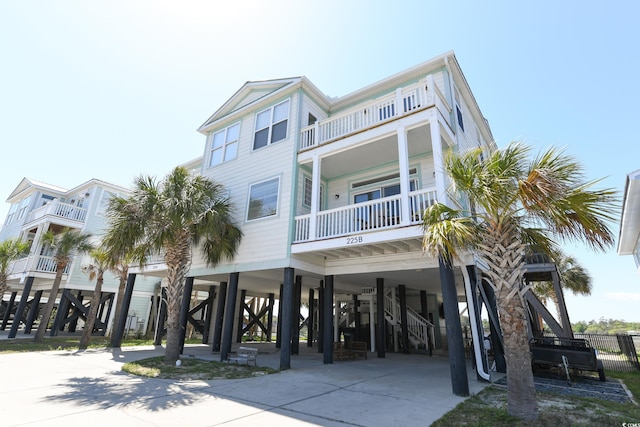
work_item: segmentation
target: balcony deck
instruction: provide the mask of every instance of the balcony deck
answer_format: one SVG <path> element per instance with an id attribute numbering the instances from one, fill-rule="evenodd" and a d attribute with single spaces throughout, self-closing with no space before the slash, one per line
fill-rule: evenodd
<path id="1" fill-rule="evenodd" d="M 296 216 L 295 221 L 295 229 L 294 244 L 346 236 L 359 233 L 380 231 L 397 228 L 408 225 L 416 225 L 422 223 L 422 212 L 436 202 L 436 189 L 423 189 L 409 193 L 409 223 L 402 224 L 401 194 L 393 196 L 318 212 L 316 219 L 316 226 L 313 234 L 311 228 L 311 214 Z"/>
<path id="2" fill-rule="evenodd" d="M 30 212 L 26 216 L 24 224 L 29 224 L 37 221 L 47 216 L 70 221 L 77 224 L 84 223 L 87 213 L 87 209 L 78 207 L 78 206 L 61 202 L 57 200 L 53 200 L 45 205 Z"/>
<path id="3" fill-rule="evenodd" d="M 304 151 L 359 132 L 371 127 L 395 120 L 400 117 L 435 106 L 448 124 L 452 109 L 445 97 L 434 83 L 430 75 L 427 78 L 413 85 L 397 89 L 396 92 L 366 104 L 358 106 L 301 129 L 301 135 L 299 151 Z"/>

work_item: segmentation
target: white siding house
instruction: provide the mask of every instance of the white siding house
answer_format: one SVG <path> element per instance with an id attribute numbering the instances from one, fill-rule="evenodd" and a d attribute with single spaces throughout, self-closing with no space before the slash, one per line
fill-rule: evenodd
<path id="1" fill-rule="evenodd" d="M 233 204 L 236 222 L 244 234 L 235 259 L 210 267 L 195 252 L 190 274 L 197 289 L 224 286 L 237 279 L 238 297 L 227 310 L 244 310 L 242 298 L 276 296 L 279 300 L 283 282 L 293 269 L 301 300 L 311 304 L 330 277 L 336 306 L 333 336 L 336 341 L 348 330 L 359 329 L 357 333 L 371 351 L 388 344 L 398 349 L 399 297 L 403 293 L 409 314 L 415 317 L 416 329 L 410 332 L 411 345 L 419 349 L 429 347 L 446 351 L 446 344 L 438 261 L 422 252 L 421 212 L 435 201 L 462 206 L 466 201 L 447 192 L 448 182 L 443 170 L 443 159 L 447 152 L 459 152 L 480 147 L 486 154 L 496 149 L 492 133 L 471 92 L 453 53 L 447 53 L 339 98 L 329 98 L 305 77 L 247 82 L 197 129 L 205 136 L 202 159 L 185 164 L 190 170 L 224 185 Z M 384 290 L 387 343 L 376 344 L 377 290 Z M 474 264 L 471 253 L 455 270 L 455 284 L 461 302 L 471 283 L 466 267 Z M 163 264 L 146 266 L 146 271 L 163 272 Z M 238 315 L 234 315 L 233 331 L 238 330 Z M 471 331 L 478 340 L 479 330 L 472 325 Z M 355 300 L 359 308 L 354 318 Z M 214 337 L 214 351 L 219 344 Z"/>
<path id="2" fill-rule="evenodd" d="M 129 190 L 97 179 L 92 179 L 69 190 L 34 180 L 24 178 L 6 200 L 11 205 L 8 215 L 0 231 L 0 242 L 14 237 L 31 243 L 31 248 L 28 255 L 10 264 L 8 271 L 8 288 L 3 297 L 2 312 L 14 310 L 19 306 L 19 302 L 24 300 L 30 311 L 40 303 L 46 302 L 56 271 L 56 266 L 46 247 L 41 244 L 41 236 L 48 231 L 59 232 L 66 228 L 77 230 L 92 236 L 91 240 L 95 243 L 99 242 L 106 225 L 105 211 L 109 200 L 113 195 L 124 196 L 129 195 Z M 90 280 L 87 274 L 83 273 L 82 266 L 90 264 L 90 257 L 86 254 L 80 254 L 75 256 L 63 275 L 59 297 L 67 291 L 85 304 L 89 302 L 95 286 L 95 280 Z M 131 301 L 130 313 L 131 317 L 136 316 L 141 322 L 136 328 L 145 329 L 152 298 L 158 280 L 141 278 Z M 119 283 L 118 279 L 112 272 L 105 272 L 103 290 L 105 294 L 115 294 Z M 102 320 L 108 320 L 108 329 L 114 319 L 109 314 L 111 309 L 116 306 L 113 298 L 110 303 L 106 303 L 102 315 Z M 33 324 L 29 324 L 21 331 L 28 332 Z M 15 336 L 17 326 L 12 328 L 11 335 Z M 80 327 L 83 323 L 83 316 L 79 316 Z M 22 313 L 23 319 L 28 318 L 27 313 Z M 71 317 L 74 312 L 71 306 L 69 312 Z M 8 325 L 3 321 L 3 329 Z"/>

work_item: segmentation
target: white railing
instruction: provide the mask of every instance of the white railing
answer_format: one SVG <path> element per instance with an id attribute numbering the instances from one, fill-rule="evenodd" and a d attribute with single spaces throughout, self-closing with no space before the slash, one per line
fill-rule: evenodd
<path id="1" fill-rule="evenodd" d="M 434 344 L 433 340 L 434 334 L 434 325 L 428 321 L 414 310 L 407 306 L 407 330 L 410 336 L 417 340 L 421 343 L 425 345 L 430 342 L 431 344 L 431 348 L 434 348 Z M 393 317 L 394 309 L 393 305 L 395 304 L 395 313 L 401 313 L 401 308 L 399 302 L 392 299 L 390 295 L 385 295 L 384 308 L 386 314 Z M 394 319 L 399 324 L 401 319 Z M 430 329 L 432 333 L 428 333 Z"/>
<path id="2" fill-rule="evenodd" d="M 432 84 L 434 90 L 428 90 L 426 83 L 422 81 L 413 85 L 404 88 L 398 89 L 393 93 L 367 104 L 359 106 L 316 123 L 301 130 L 300 150 L 308 149 L 382 123 L 412 112 L 417 109 L 429 107 L 436 103 L 436 86 Z M 442 104 L 440 99 L 438 105 Z"/>
<path id="3" fill-rule="evenodd" d="M 401 195 L 393 196 L 318 212 L 316 219 L 315 239 L 324 239 L 371 231 L 379 231 L 399 227 L 401 223 Z M 431 189 L 414 191 L 409 194 L 410 218 L 410 225 L 422 223 L 422 215 L 425 209 L 436 201 L 436 191 Z M 311 241 L 310 225 L 311 215 L 307 214 L 295 217 L 294 243 Z"/>
<path id="4" fill-rule="evenodd" d="M 25 219 L 25 224 L 46 216 L 52 216 L 82 222 L 86 219 L 87 209 L 78 207 L 74 205 L 60 202 L 57 200 L 53 200 L 45 205 L 30 212 Z"/>
<path id="5" fill-rule="evenodd" d="M 57 264 L 54 257 L 43 256 L 39 256 L 36 264 L 35 271 L 42 272 L 46 272 L 55 273 L 57 270 Z M 67 264 L 63 273 L 66 274 L 69 272 L 70 267 L 70 263 Z"/>

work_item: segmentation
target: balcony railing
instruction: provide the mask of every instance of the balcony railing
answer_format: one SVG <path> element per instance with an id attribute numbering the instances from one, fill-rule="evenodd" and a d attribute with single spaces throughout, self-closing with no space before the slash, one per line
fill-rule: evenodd
<path id="1" fill-rule="evenodd" d="M 14 261 L 9 270 L 11 274 L 15 274 L 23 272 L 30 271 L 45 273 L 55 273 L 57 270 L 57 265 L 55 260 L 53 257 L 45 256 L 37 256 L 33 255 Z M 71 264 L 67 264 L 64 271 L 64 274 L 68 274 Z"/>
<path id="2" fill-rule="evenodd" d="M 317 122 L 301 130 L 300 150 L 311 148 L 365 129 L 394 119 L 417 110 L 435 105 L 442 111 L 444 118 L 448 120 L 451 109 L 445 98 L 429 76 L 425 81 L 403 88 L 397 89 L 395 93 L 366 104 Z"/>
<path id="3" fill-rule="evenodd" d="M 315 239 L 326 239 L 364 232 L 377 231 L 395 228 L 401 226 L 401 195 L 397 195 L 389 197 L 318 212 L 316 222 Z M 422 220 L 422 212 L 436 201 L 436 193 L 434 189 L 413 191 L 409 194 L 410 224 L 419 224 Z M 310 232 L 311 214 L 295 217 L 295 226 L 294 244 L 313 240 Z"/>
<path id="4" fill-rule="evenodd" d="M 45 205 L 30 212 L 25 219 L 25 223 L 31 222 L 46 216 L 51 216 L 80 222 L 84 222 L 87 213 L 87 209 L 70 204 L 63 203 L 57 200 L 53 200 Z"/>

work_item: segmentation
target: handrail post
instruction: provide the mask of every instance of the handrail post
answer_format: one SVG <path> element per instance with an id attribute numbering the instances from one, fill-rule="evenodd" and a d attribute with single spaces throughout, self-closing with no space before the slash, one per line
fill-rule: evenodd
<path id="1" fill-rule="evenodd" d="M 396 109 L 394 117 L 395 116 L 401 116 L 405 114 L 405 112 L 403 100 L 402 88 L 397 88 L 396 91 Z"/>

